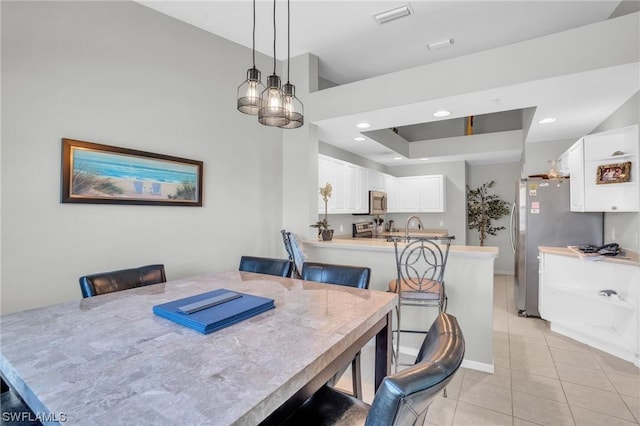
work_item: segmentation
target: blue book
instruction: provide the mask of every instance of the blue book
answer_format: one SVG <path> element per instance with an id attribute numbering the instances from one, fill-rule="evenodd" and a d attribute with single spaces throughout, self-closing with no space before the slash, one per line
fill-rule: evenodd
<path id="1" fill-rule="evenodd" d="M 268 298 L 222 289 L 212 291 L 153 306 L 153 313 L 204 334 L 208 334 L 269 310 L 275 308 L 274 300 Z"/>

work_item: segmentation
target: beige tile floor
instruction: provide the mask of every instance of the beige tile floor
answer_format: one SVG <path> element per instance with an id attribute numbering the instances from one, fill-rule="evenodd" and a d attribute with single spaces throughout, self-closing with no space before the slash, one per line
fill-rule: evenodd
<path id="1" fill-rule="evenodd" d="M 450 426 L 510 425 L 515 426 L 542 425 L 558 426 L 565 425 L 591 426 L 640 425 L 640 370 L 629 363 L 583 344 L 550 331 L 548 323 L 539 319 L 518 317 L 513 302 L 513 282 L 511 276 L 497 275 L 494 281 L 494 374 L 461 368 L 447 388 L 448 397 L 437 396 L 430 408 L 425 425 Z M 364 400 L 370 403 L 373 398 L 373 347 L 369 344 L 362 352 L 362 367 Z M 338 383 L 338 387 L 350 388 L 350 380 L 348 372 Z"/>

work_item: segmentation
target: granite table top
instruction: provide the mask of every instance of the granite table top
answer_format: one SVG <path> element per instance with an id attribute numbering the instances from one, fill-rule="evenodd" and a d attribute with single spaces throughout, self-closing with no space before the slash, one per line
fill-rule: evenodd
<path id="1" fill-rule="evenodd" d="M 176 424 L 255 425 L 264 419 L 326 367 L 368 330 L 393 310 L 397 296 L 388 293 L 236 271 L 178 280 L 7 315 L 0 316 L 0 370 L 7 381 L 23 398 L 35 413 L 47 414 L 68 424 Z M 153 314 L 153 305 L 217 289 L 222 288 L 273 298 L 276 308 L 211 334 L 204 335 Z"/>

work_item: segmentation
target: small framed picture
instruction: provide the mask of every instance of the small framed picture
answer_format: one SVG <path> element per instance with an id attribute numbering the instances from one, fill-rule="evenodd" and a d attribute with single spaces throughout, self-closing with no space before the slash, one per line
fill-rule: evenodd
<path id="1" fill-rule="evenodd" d="M 611 164 L 598 166 L 597 173 L 596 184 L 603 184 L 622 183 L 630 181 L 631 166 L 631 162 L 624 162 L 626 163 Z"/>

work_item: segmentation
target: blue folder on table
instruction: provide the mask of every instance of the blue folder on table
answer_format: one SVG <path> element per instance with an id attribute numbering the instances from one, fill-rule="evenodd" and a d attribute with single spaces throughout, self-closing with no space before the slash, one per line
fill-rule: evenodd
<path id="1" fill-rule="evenodd" d="M 275 308 L 274 300 L 268 298 L 222 289 L 213 291 L 153 306 L 153 312 L 157 315 L 165 318 L 204 334 L 208 334 L 266 311 Z"/>

